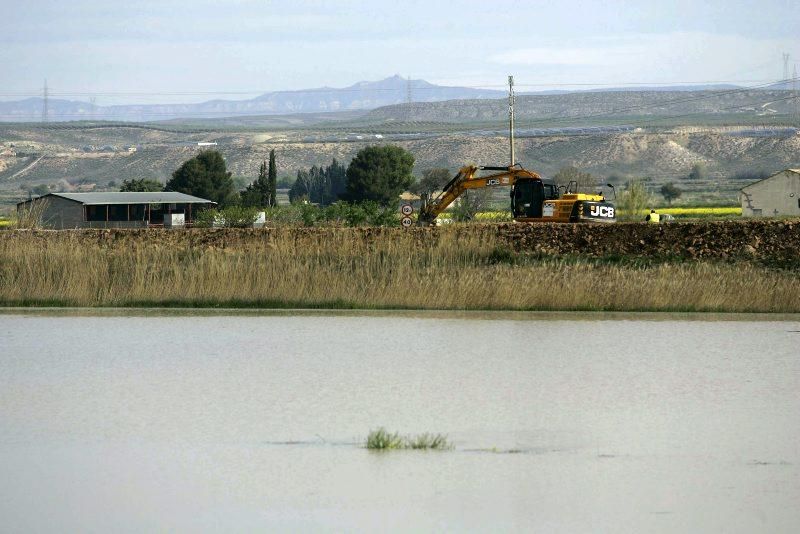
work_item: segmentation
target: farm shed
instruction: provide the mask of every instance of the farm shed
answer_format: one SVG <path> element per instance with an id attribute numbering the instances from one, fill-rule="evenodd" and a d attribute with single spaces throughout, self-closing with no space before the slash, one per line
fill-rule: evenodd
<path id="1" fill-rule="evenodd" d="M 195 219 L 196 214 L 204 208 L 217 205 L 212 201 L 177 192 L 100 192 L 96 193 L 52 193 L 16 204 L 20 218 L 27 212 L 40 219 L 43 226 L 58 229 L 81 228 L 135 228 L 164 225 L 165 220 L 173 221 L 173 215 L 182 215 L 186 224 L 191 224 Z"/>
<path id="2" fill-rule="evenodd" d="M 800 169 L 787 169 L 742 188 L 739 195 L 742 207 L 742 215 L 746 217 L 756 217 L 760 216 L 771 217 L 800 216 Z"/>

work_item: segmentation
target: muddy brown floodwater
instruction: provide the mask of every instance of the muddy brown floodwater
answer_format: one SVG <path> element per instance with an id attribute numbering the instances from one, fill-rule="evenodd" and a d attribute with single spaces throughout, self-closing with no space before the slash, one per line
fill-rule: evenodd
<path id="1" fill-rule="evenodd" d="M 85 531 L 344 531 L 751 532 L 796 532 L 800 511 L 800 316 L 760 316 L 464 313 L 280 313 L 136 310 L 131 312 L 7 310 L 0 312 L 0 530 L 12 532 Z M 442 452 L 364 450 L 361 441 L 378 425 L 405 433 L 446 432 L 456 448 Z"/>

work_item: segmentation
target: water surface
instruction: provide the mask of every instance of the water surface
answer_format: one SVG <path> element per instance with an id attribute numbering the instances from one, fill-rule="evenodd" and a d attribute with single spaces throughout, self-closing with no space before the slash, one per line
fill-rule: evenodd
<path id="1" fill-rule="evenodd" d="M 597 314 L 373 313 L 250 313 L 137 310 L 132 312 L 20 311 L 0 314 L 0 531 L 282 530 L 402 530 L 607 532 L 794 532 L 800 522 L 800 322 L 797 317 Z M 406 433 L 443 432 L 455 443 L 455 451 L 370 453 L 360 445 L 369 430 L 381 426 Z"/>

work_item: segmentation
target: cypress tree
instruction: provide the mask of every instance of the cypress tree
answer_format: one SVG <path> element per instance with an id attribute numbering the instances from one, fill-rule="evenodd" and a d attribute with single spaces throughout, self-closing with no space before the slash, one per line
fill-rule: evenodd
<path id="1" fill-rule="evenodd" d="M 259 208 L 271 206 L 269 192 L 267 165 L 266 161 L 263 161 L 259 168 L 258 178 L 253 182 L 247 186 L 246 190 L 241 193 L 241 202 L 243 206 L 250 207 L 257 207 Z"/>
<path id="2" fill-rule="evenodd" d="M 274 148 L 269 153 L 268 182 L 268 204 L 271 208 L 277 205 L 277 193 L 276 189 L 277 179 L 277 173 Z"/>

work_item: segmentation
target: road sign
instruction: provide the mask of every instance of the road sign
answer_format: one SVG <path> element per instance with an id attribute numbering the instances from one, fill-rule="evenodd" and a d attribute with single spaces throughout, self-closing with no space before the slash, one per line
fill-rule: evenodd
<path id="1" fill-rule="evenodd" d="M 409 204 L 403 204 L 401 208 L 401 213 L 406 216 L 408 216 L 412 214 L 414 210 L 413 211 L 413 206 Z"/>
<path id="2" fill-rule="evenodd" d="M 412 226 L 413 222 L 411 218 L 407 217 L 403 217 L 401 220 L 401 225 L 406 228 L 408 228 Z"/>

